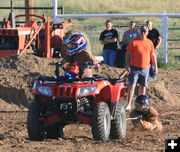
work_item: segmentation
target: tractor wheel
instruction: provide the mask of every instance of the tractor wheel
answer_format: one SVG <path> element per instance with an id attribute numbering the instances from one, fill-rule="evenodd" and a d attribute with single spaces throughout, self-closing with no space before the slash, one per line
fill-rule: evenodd
<path id="1" fill-rule="evenodd" d="M 31 140 L 40 141 L 44 139 L 44 131 L 43 131 L 40 119 L 40 109 L 39 105 L 36 104 L 38 103 L 31 103 L 29 107 L 28 116 L 27 122 L 27 126 L 29 138 Z"/>
<path id="2" fill-rule="evenodd" d="M 126 134 L 126 114 L 124 106 L 120 103 L 118 101 L 115 114 L 115 118 L 111 121 L 111 129 L 110 136 L 113 140 L 114 139 L 124 138 Z"/>
<path id="3" fill-rule="evenodd" d="M 96 140 L 107 141 L 109 138 L 110 133 L 111 121 L 110 111 L 108 105 L 104 102 L 100 102 L 96 104 L 93 109 L 92 124 L 92 130 L 93 138 Z"/>

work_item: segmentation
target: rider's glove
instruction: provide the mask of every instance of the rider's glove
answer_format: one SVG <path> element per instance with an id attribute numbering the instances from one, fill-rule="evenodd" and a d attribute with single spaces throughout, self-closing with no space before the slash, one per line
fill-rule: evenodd
<path id="1" fill-rule="evenodd" d="M 152 123 L 147 121 L 141 120 L 141 123 L 143 128 L 148 130 L 152 130 L 156 128 L 157 126 L 153 124 Z"/>

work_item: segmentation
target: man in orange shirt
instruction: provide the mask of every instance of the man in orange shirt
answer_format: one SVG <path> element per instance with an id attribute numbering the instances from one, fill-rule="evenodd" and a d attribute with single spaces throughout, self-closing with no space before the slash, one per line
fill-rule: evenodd
<path id="1" fill-rule="evenodd" d="M 146 26 L 141 26 L 140 33 L 141 31 L 141 35 L 140 38 L 137 38 L 131 41 L 129 45 L 127 46 L 126 51 L 127 49 L 126 58 L 126 70 L 130 73 L 128 78 L 129 82 L 128 95 L 128 103 L 125 108 L 127 109 L 125 110 L 130 110 L 131 108 L 131 104 L 134 94 L 135 88 L 137 83 L 139 83 L 139 88 L 138 95 L 145 95 L 146 89 L 147 84 L 148 86 L 150 63 L 151 60 L 154 65 L 155 65 L 155 67 L 154 71 L 156 75 L 158 73 L 158 69 L 156 60 L 154 47 L 152 41 L 147 38 L 148 32 L 148 27 Z"/>

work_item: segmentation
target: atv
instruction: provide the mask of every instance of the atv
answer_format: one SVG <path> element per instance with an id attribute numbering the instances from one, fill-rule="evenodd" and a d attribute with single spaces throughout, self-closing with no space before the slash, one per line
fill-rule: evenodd
<path id="1" fill-rule="evenodd" d="M 35 98 L 35 102 L 30 103 L 27 122 L 27 127 L 30 140 L 42 140 L 45 138 L 58 138 L 64 136 L 64 126 L 74 123 L 80 123 L 78 122 L 89 124 L 92 128 L 92 133 L 94 140 L 106 141 L 110 138 L 113 139 L 117 139 L 125 137 L 126 133 L 126 114 L 124 106 L 119 102 L 121 97 L 124 97 L 125 93 L 125 88 L 123 84 L 123 78 L 116 79 L 112 79 L 95 75 L 92 77 L 82 77 L 83 70 L 85 66 L 92 66 L 88 64 L 84 65 L 80 68 L 76 63 L 69 63 L 65 68 L 59 61 L 56 65 L 55 77 L 51 77 L 45 76 L 37 77 L 33 87 Z M 59 69 L 62 68 L 65 70 L 65 74 L 59 77 Z"/>

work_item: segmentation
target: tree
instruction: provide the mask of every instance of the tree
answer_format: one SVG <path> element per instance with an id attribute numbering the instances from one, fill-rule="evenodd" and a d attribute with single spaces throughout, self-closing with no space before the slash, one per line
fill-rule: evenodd
<path id="1" fill-rule="evenodd" d="M 33 7 L 33 0 L 25 0 L 25 7 Z M 25 14 L 34 14 L 34 10 L 32 9 L 25 9 Z M 29 17 L 28 15 L 26 18 L 26 21 L 31 20 L 34 18 L 31 16 Z"/>

